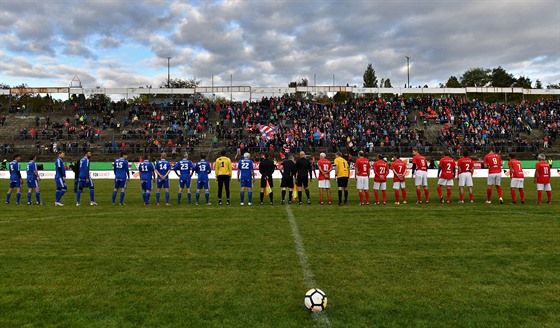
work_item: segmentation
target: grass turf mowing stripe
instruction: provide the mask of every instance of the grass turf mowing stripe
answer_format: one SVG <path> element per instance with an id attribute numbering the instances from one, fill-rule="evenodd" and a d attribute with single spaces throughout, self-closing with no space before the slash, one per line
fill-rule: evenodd
<path id="1" fill-rule="evenodd" d="M 286 208 L 292 233 L 297 254 L 303 271 L 304 281 L 307 285 L 308 288 L 317 288 L 317 285 L 314 276 L 313 272 L 309 264 L 308 259 L 306 255 L 302 239 L 298 228 L 297 223 L 291 209 L 290 205 L 287 205 Z M 320 312 L 318 313 L 314 313 L 313 317 L 317 324 L 322 327 L 330 327 L 330 322 L 326 314 L 327 313 Z"/>

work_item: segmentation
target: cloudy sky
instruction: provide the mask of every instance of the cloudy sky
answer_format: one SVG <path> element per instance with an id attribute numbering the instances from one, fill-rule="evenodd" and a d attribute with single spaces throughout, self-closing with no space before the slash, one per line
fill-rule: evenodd
<path id="1" fill-rule="evenodd" d="M 516 77 L 527 76 L 534 82 L 538 79 L 545 85 L 560 82 L 560 0 L 495 1 L 441 0 L 424 1 L 328 0 L 297 0 L 151 1 L 132 0 L 126 1 L 0 0 L 0 83 L 14 86 L 22 83 L 37 87 L 69 86 L 74 76 L 78 76 L 84 87 L 124 87 L 157 86 L 167 78 L 167 57 L 170 56 L 170 73 L 172 78 L 195 78 L 202 81 L 202 85 L 209 86 L 214 75 L 214 85 L 229 85 L 231 76 L 235 85 L 286 87 L 290 81 L 309 80 L 310 84 L 325 85 L 337 84 L 362 86 L 364 70 L 371 62 L 378 78 L 390 78 L 394 87 L 403 87 L 407 81 L 407 65 L 405 56 L 410 56 L 410 78 L 412 86 L 425 85 L 436 87 L 453 75 L 458 76 L 473 67 L 494 68 L 500 66 Z"/>

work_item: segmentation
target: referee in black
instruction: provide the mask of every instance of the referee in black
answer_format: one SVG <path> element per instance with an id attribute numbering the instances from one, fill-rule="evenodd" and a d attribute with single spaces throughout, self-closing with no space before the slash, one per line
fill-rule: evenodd
<path id="1" fill-rule="evenodd" d="M 262 156 L 262 159 L 259 166 L 259 171 L 261 175 L 260 203 L 260 205 L 263 205 L 264 196 L 267 182 L 272 189 L 273 185 L 273 174 L 276 168 L 274 162 L 269 159 L 269 155 L 265 152 Z M 273 205 L 273 194 L 272 190 L 269 194 L 270 201 L 270 205 Z"/>
<path id="2" fill-rule="evenodd" d="M 289 157 L 283 161 L 280 165 L 280 170 L 282 174 L 281 184 L 280 186 L 282 190 L 282 197 L 281 204 L 284 205 L 285 203 L 286 189 L 288 192 L 288 204 L 291 204 L 292 193 L 294 186 L 294 177 L 296 173 L 296 167 L 294 157 L 293 155 L 289 155 Z"/>
<path id="3" fill-rule="evenodd" d="M 312 167 L 312 163 L 307 159 L 304 151 L 299 152 L 299 158 L 296 162 L 296 185 L 298 189 L 298 197 L 299 205 L 303 204 L 302 203 L 302 187 L 304 188 L 307 199 L 307 203 L 311 205 L 310 194 L 308 188 L 309 183 L 312 179 L 313 170 Z"/>

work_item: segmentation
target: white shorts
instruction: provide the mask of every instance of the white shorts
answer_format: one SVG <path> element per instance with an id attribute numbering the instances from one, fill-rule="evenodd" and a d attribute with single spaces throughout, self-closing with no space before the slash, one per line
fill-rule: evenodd
<path id="1" fill-rule="evenodd" d="M 516 188 L 523 189 L 524 187 L 524 178 L 513 178 L 511 179 L 510 188 Z"/>
<path id="2" fill-rule="evenodd" d="M 426 171 L 418 171 L 418 169 L 415 173 L 415 185 L 418 186 L 423 186 L 427 187 L 428 186 L 427 173 Z"/>
<path id="3" fill-rule="evenodd" d="M 487 180 L 487 185 L 493 185 L 500 186 L 501 184 L 501 173 L 492 173 L 494 174 L 489 174 Z"/>
<path id="4" fill-rule="evenodd" d="M 549 191 L 553 190 L 551 188 L 551 184 L 549 183 L 547 184 L 537 184 L 537 190 L 540 191 Z"/>
<path id="5" fill-rule="evenodd" d="M 376 190 L 386 190 L 386 182 L 374 182 L 374 186 L 373 189 Z"/>
<path id="6" fill-rule="evenodd" d="M 460 174 L 459 175 L 459 179 L 458 186 L 461 187 L 471 187 L 473 186 L 473 182 L 472 175 L 470 172 L 464 172 Z"/>
<path id="7" fill-rule="evenodd" d="M 438 181 L 438 185 L 446 186 L 451 187 L 449 186 L 454 186 L 454 180 L 452 179 L 443 179 L 439 178 Z"/>
<path id="8" fill-rule="evenodd" d="M 369 178 L 366 176 L 357 176 L 356 185 L 357 189 L 360 190 L 368 190 L 369 188 Z"/>
<path id="9" fill-rule="evenodd" d="M 329 189 L 331 188 L 330 181 L 331 180 L 319 180 L 318 183 L 318 188 Z"/>
<path id="10" fill-rule="evenodd" d="M 402 182 L 394 182 L 393 185 L 393 189 L 397 190 L 402 189 L 406 189 L 406 186 L 404 181 Z"/>

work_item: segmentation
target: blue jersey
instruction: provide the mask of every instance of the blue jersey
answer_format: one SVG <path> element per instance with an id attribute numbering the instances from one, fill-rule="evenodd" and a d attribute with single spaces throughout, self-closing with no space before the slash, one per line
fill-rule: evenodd
<path id="1" fill-rule="evenodd" d="M 153 172 L 155 171 L 153 163 L 152 163 L 147 160 L 144 161 L 138 165 L 138 169 L 140 173 L 140 179 L 143 180 L 149 180 L 151 181 L 153 176 Z"/>
<path id="2" fill-rule="evenodd" d="M 165 176 L 172 168 L 170 162 L 166 160 L 162 159 L 159 160 L 155 162 L 155 169 L 161 176 Z M 157 177 L 160 179 L 161 179 L 158 175 Z M 166 177 L 166 181 L 168 178 L 169 177 Z"/>
<path id="3" fill-rule="evenodd" d="M 115 176 L 116 181 L 117 180 L 126 180 L 130 178 L 129 164 L 127 160 L 123 158 L 119 158 L 114 161 L 113 164 Z"/>
<path id="4" fill-rule="evenodd" d="M 55 161 L 55 171 L 56 171 L 55 175 L 55 179 L 59 179 L 63 177 L 66 177 L 66 170 L 64 162 L 62 158 L 57 158 Z"/>
<path id="5" fill-rule="evenodd" d="M 34 181 L 38 180 L 38 178 L 35 174 L 35 171 L 37 171 L 37 165 L 35 161 L 31 160 L 27 165 L 26 170 L 27 176 L 27 180 L 30 181 Z"/>
<path id="6" fill-rule="evenodd" d="M 197 172 L 199 182 L 200 181 L 208 181 L 209 178 L 208 175 L 211 171 L 211 167 L 209 163 L 205 160 L 201 159 L 195 166 L 195 172 Z"/>
<path id="7" fill-rule="evenodd" d="M 254 169 L 253 161 L 249 159 L 241 159 L 238 163 L 238 169 L 240 173 L 240 180 L 252 180 L 253 176 L 252 172 Z"/>
<path id="8" fill-rule="evenodd" d="M 16 181 L 21 179 L 21 176 L 19 164 L 17 160 L 13 160 L 9 165 L 10 176 L 10 180 L 12 181 Z"/>
<path id="9" fill-rule="evenodd" d="M 86 156 L 79 161 L 79 179 L 85 180 L 86 179 L 90 179 L 90 162 L 88 158 Z"/>
<path id="10" fill-rule="evenodd" d="M 191 160 L 187 160 L 183 159 L 183 160 L 178 161 L 173 168 L 173 169 L 178 176 L 179 176 L 180 180 L 189 180 L 191 177 L 192 173 L 194 170 L 194 166 Z"/>

